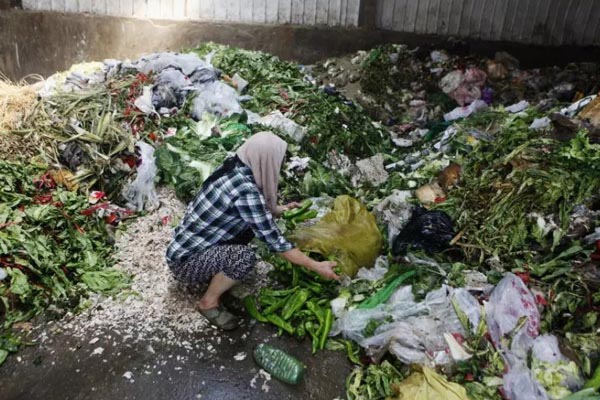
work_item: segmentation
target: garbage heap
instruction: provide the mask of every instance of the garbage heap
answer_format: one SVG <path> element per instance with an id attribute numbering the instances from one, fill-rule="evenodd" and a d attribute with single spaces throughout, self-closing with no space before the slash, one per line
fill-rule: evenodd
<path id="1" fill-rule="evenodd" d="M 182 200 L 190 200 L 208 175 L 253 133 L 270 129 L 287 141 L 292 155 L 282 171 L 281 201 L 312 199 L 305 216 L 281 221 L 282 231 L 313 257 L 338 260 L 343 284 L 325 281 L 288 263 L 256 244 L 264 259 L 274 265 L 272 287 L 244 299 L 251 318 L 276 326 L 280 333 L 310 340 L 314 352 L 325 349 L 346 351 L 356 368 L 346 381 L 349 399 L 502 399 L 555 399 L 598 398 L 598 295 L 600 160 L 600 100 L 597 96 L 600 66 L 592 63 L 525 71 L 514 57 L 500 51 L 493 59 L 390 45 L 312 66 L 300 66 L 263 53 L 208 44 L 184 53 L 156 53 L 136 59 L 81 64 L 33 85 L 5 83 L 2 87 L 0 148 L 3 152 L 0 215 L 0 297 L 5 321 L 0 342 L 0 362 L 18 348 L 19 338 L 12 326 L 59 302 L 75 303 L 89 291 L 120 292 L 127 286 L 127 277 L 110 267 L 111 231 L 123 220 L 158 207 L 155 185 L 171 185 Z M 37 94 L 22 105 L 14 101 L 23 90 Z M 68 250 L 83 241 L 90 247 L 86 252 Z"/>

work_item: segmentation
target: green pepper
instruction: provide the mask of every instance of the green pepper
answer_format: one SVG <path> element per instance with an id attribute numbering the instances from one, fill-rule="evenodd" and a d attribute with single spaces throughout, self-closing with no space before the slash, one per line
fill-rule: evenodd
<path id="1" fill-rule="evenodd" d="M 267 318 L 264 317 L 259 311 L 256 304 L 254 297 L 249 295 L 244 298 L 243 302 L 246 309 L 249 315 L 254 319 L 261 322 L 268 322 Z"/>
<path id="2" fill-rule="evenodd" d="M 276 303 L 268 307 L 264 310 L 263 311 L 264 315 L 267 316 L 282 308 L 286 305 L 290 298 L 293 294 L 290 294 L 289 296 L 283 297 Z"/>
<path id="3" fill-rule="evenodd" d="M 309 296 L 309 290 L 303 289 L 296 292 L 290 297 L 288 301 L 283 308 L 282 313 L 281 313 L 284 320 L 289 320 L 294 314 L 297 311 L 302 307 L 307 300 Z"/>
<path id="4" fill-rule="evenodd" d="M 306 212 L 312 205 L 313 204 L 311 200 L 305 200 L 300 207 L 293 210 L 287 211 L 283 213 L 283 218 L 288 220 L 293 218 Z"/>
<path id="5" fill-rule="evenodd" d="M 297 287 L 299 283 L 299 273 L 298 268 L 300 267 L 294 267 L 292 271 L 292 287 Z"/>
<path id="6" fill-rule="evenodd" d="M 321 307 L 320 307 L 315 303 L 311 300 L 306 303 L 307 308 L 315 315 L 321 327 L 324 324 L 325 320 L 325 315 Z"/>
<path id="7" fill-rule="evenodd" d="M 330 333 L 333 321 L 333 316 L 332 311 L 329 307 L 325 312 L 324 321 L 323 325 L 321 326 L 319 342 L 319 348 L 320 350 L 324 349 L 329 333 Z"/>
<path id="8" fill-rule="evenodd" d="M 299 284 L 304 287 L 310 290 L 316 294 L 320 294 L 323 292 L 323 288 L 318 283 L 310 281 L 302 280 L 300 280 Z"/>
<path id="9" fill-rule="evenodd" d="M 362 365 L 362 363 L 356 353 L 353 343 L 349 340 L 343 340 L 344 343 L 346 347 L 347 355 L 349 360 L 355 364 Z"/>
<path id="10" fill-rule="evenodd" d="M 600 387 L 600 366 L 598 366 L 594 372 L 593 376 L 587 381 L 583 387 L 584 389 L 591 388 L 592 388 L 597 391 Z"/>
<path id="11" fill-rule="evenodd" d="M 314 218 L 318 216 L 318 211 L 316 210 L 310 210 L 291 219 L 291 221 L 294 225 Z"/>
<path id="12" fill-rule="evenodd" d="M 264 288 L 263 287 L 260 291 L 261 296 L 263 294 L 267 296 L 278 297 L 287 296 L 295 292 L 297 290 L 294 288 L 280 290 L 276 290 Z"/>
<path id="13" fill-rule="evenodd" d="M 312 354 L 315 354 L 318 349 L 319 343 L 318 328 L 311 322 L 309 321 L 305 323 L 305 328 L 311 337 L 312 341 Z"/>
<path id="14" fill-rule="evenodd" d="M 274 314 L 269 314 L 271 315 L 266 315 L 266 319 L 273 324 L 279 328 L 285 331 L 291 335 L 294 333 L 294 329 L 293 329 L 292 325 L 282 319 L 278 316 Z"/>

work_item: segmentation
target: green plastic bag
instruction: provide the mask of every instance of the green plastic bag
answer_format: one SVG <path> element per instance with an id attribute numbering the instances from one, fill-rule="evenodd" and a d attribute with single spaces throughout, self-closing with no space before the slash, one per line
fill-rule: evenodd
<path id="1" fill-rule="evenodd" d="M 291 238 L 302 251 L 321 254 L 327 257 L 333 257 L 336 261 L 344 274 L 353 277 L 361 267 L 372 267 L 383 246 L 383 238 L 376 224 L 375 217 L 357 200 L 349 196 L 344 195 L 336 198 L 334 202 L 332 211 L 327 214 L 313 226 L 298 229 Z"/>

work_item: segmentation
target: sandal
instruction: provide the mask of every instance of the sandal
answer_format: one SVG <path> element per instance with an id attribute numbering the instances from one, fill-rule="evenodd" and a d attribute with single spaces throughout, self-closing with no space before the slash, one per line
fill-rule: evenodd
<path id="1" fill-rule="evenodd" d="M 198 308 L 199 312 L 213 325 L 223 330 L 228 331 L 236 329 L 239 325 L 239 318 L 234 315 L 227 310 L 222 306 L 217 307 L 205 310 Z"/>

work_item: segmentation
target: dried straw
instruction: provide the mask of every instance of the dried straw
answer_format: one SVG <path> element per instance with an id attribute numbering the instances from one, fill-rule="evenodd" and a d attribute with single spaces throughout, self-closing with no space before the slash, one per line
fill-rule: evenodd
<path id="1" fill-rule="evenodd" d="M 38 76 L 29 76 L 19 82 L 12 82 L 5 76 L 0 73 L 0 158 L 12 160 L 27 159 L 39 153 L 39 140 L 31 135 L 22 136 L 11 132 L 20 129 L 24 122 L 33 111 L 37 103 L 37 88 L 28 82 L 28 80 L 40 81 L 43 79 Z"/>

